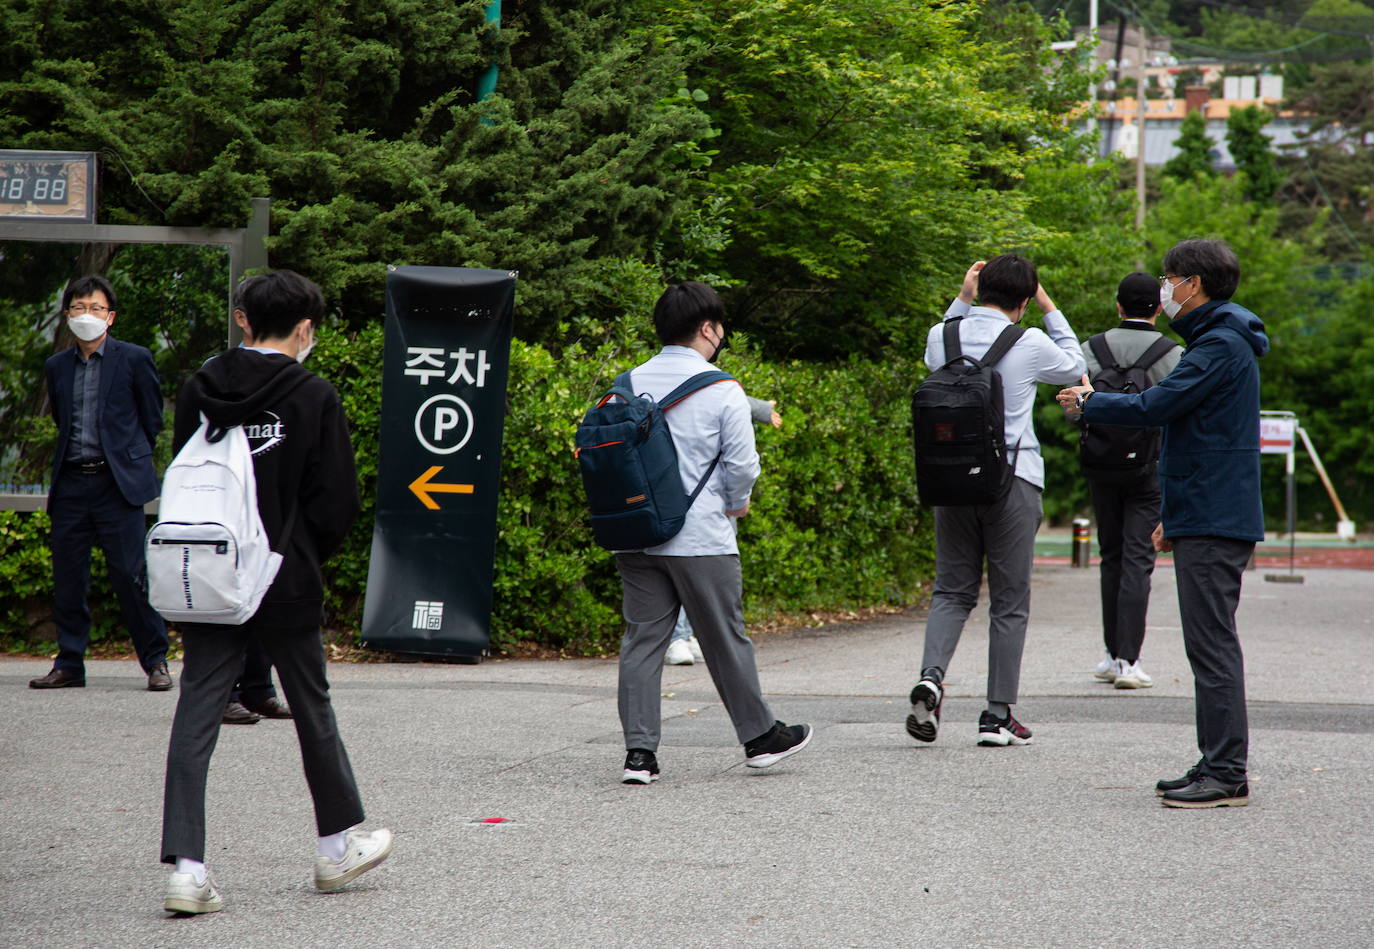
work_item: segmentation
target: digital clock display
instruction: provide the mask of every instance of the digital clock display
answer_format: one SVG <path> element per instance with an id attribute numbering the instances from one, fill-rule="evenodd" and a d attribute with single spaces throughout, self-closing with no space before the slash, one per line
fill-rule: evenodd
<path id="1" fill-rule="evenodd" d="M 93 183 L 95 179 L 95 157 L 93 153 L 0 151 L 0 219 L 67 220 L 83 223 L 94 223 Z"/>

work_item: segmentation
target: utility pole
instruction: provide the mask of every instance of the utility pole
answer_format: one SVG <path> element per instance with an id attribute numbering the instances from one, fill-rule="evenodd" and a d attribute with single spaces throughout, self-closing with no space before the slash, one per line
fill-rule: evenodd
<path id="1" fill-rule="evenodd" d="M 1147 83 L 1146 67 L 1147 47 L 1145 31 L 1143 22 L 1138 22 L 1139 38 L 1139 57 L 1137 87 L 1137 102 L 1138 144 L 1136 162 L 1136 179 L 1137 201 L 1136 226 L 1138 231 L 1142 231 L 1144 226 L 1146 205 L 1145 182 L 1146 119 L 1147 107 L 1146 87 Z"/>

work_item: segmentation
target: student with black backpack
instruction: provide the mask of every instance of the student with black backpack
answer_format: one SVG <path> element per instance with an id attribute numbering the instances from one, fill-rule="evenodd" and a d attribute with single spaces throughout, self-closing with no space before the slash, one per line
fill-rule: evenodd
<path id="1" fill-rule="evenodd" d="M 918 741 L 935 741 L 944 694 L 944 678 L 969 614 L 977 602 L 986 560 L 990 603 L 987 708 L 979 718 L 978 745 L 1029 744 L 1033 734 L 1012 716 L 1010 706 L 1017 701 L 1021 660 L 1028 617 L 1034 538 L 1041 520 L 1044 467 L 1031 419 L 1037 384 L 1080 380 L 1086 364 L 1072 328 L 1039 284 L 1035 264 L 1015 254 L 1005 254 L 969 267 L 957 298 L 929 335 L 925 360 L 932 373 L 913 399 L 918 485 L 923 503 L 934 506 L 936 541 L 936 577 L 925 635 L 920 680 L 913 689 L 906 731 Z M 1019 326 L 1032 299 L 1043 312 L 1044 330 Z"/>
<path id="2" fill-rule="evenodd" d="M 1160 495 L 1156 470 L 1160 439 L 1160 429 L 1081 424 L 1080 464 L 1088 483 L 1097 526 L 1101 554 L 1100 579 L 1105 655 L 1093 675 L 1122 689 L 1150 688 L 1154 682 L 1139 664 L 1156 553 L 1150 535 L 1159 521 Z M 1096 391 L 1139 393 L 1158 383 L 1177 366 L 1182 349 L 1154 328 L 1160 305 L 1157 279 L 1139 271 L 1122 279 L 1116 295 L 1120 326 L 1089 338 L 1082 346 L 1090 380 Z"/>

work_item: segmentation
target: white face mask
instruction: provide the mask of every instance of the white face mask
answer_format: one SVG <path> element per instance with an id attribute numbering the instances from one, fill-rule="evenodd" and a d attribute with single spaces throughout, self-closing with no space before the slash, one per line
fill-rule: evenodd
<path id="1" fill-rule="evenodd" d="M 296 359 L 299 363 L 303 363 L 310 354 L 313 349 L 314 343 L 314 336 L 312 331 L 309 341 L 297 352 Z"/>
<path id="2" fill-rule="evenodd" d="M 72 333 L 79 339 L 86 342 L 91 342 L 98 339 L 108 331 L 108 324 L 106 320 L 90 314 L 85 314 L 68 319 L 67 324 Z"/>
<path id="3" fill-rule="evenodd" d="M 1183 301 L 1174 301 L 1173 296 L 1174 291 L 1183 281 L 1170 285 L 1167 280 L 1161 285 L 1160 292 L 1161 307 L 1168 318 L 1172 320 L 1177 316 L 1183 305 L 1195 295 L 1196 291 Z"/>

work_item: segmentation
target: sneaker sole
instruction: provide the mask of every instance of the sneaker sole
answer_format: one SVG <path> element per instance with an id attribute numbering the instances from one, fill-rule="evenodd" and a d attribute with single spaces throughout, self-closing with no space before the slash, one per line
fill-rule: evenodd
<path id="1" fill-rule="evenodd" d="M 1117 677 L 1114 682 L 1114 687 L 1118 689 L 1141 689 L 1153 687 L 1153 681 L 1147 682 L 1143 680 L 1132 677 Z"/>
<path id="2" fill-rule="evenodd" d="M 1173 800 L 1161 797 L 1161 803 L 1167 807 L 1186 809 L 1198 809 L 1234 806 L 1247 806 L 1249 802 L 1249 797 L 1237 798 L 1223 798 L 1211 801 L 1201 802 L 1189 802 Z"/>
<path id="3" fill-rule="evenodd" d="M 223 905 L 221 900 L 203 901 L 172 897 L 167 897 L 164 902 L 164 909 L 169 912 L 189 914 L 200 914 L 222 911 Z"/>
<path id="4" fill-rule="evenodd" d="M 381 853 L 364 863 L 350 870 L 338 877 L 325 880 L 316 877 L 315 883 L 317 891 L 324 892 L 332 892 L 337 891 L 363 874 L 380 865 L 390 854 L 394 846 L 394 838 Z"/>
<path id="5" fill-rule="evenodd" d="M 623 771 L 622 783 L 627 784 L 636 784 L 647 785 L 654 781 L 658 780 L 659 775 L 646 771 L 627 770 Z"/>
<path id="6" fill-rule="evenodd" d="M 752 768 L 763 768 L 771 766 L 805 749 L 814 735 L 814 728 L 807 726 L 807 733 L 801 742 L 781 752 L 761 755 L 746 759 L 746 766 Z"/>
<path id="7" fill-rule="evenodd" d="M 996 733 L 980 732 L 977 744 L 981 746 L 996 747 L 1002 747 L 1014 745 L 1027 745 L 1033 743 L 1033 737 L 1024 739 L 1019 738 L 1003 728 Z"/>
<path id="8" fill-rule="evenodd" d="M 924 742 L 932 742 L 936 739 L 938 731 L 938 718 L 936 711 L 939 705 L 941 696 L 931 687 L 922 687 L 923 683 L 918 683 L 912 694 L 911 712 L 907 717 L 905 725 L 907 733 L 914 739 Z"/>

